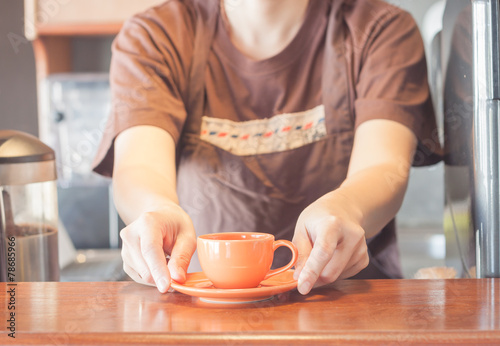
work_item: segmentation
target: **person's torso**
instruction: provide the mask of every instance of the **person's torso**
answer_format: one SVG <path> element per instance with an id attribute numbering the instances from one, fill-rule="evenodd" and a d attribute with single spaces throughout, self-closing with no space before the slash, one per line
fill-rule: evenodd
<path id="1" fill-rule="evenodd" d="M 284 50 L 269 59 L 254 61 L 246 57 L 233 46 L 222 18 L 217 18 L 213 40 L 205 43 L 210 45 L 204 69 L 202 111 L 189 114 L 190 104 L 186 104 L 188 113 L 179 145 L 178 178 L 178 193 L 180 204 L 192 218 L 197 234 L 237 231 L 254 231 L 272 233 L 278 239 L 292 239 L 298 217 L 305 208 L 324 194 L 337 188 L 346 178 L 353 143 L 355 118 L 353 106 L 363 44 L 366 39 L 363 33 L 353 32 L 339 14 L 345 1 L 311 0 L 302 26 L 296 36 Z M 399 277 L 393 222 L 375 238 L 379 243 L 375 249 L 390 269 L 378 268 L 378 259 L 368 272 L 370 277 Z M 278 249 L 273 266 L 281 266 L 290 259 L 287 250 Z M 193 65 L 204 62 L 197 59 L 196 42 L 192 61 Z M 190 269 L 198 269 L 195 256 Z"/>
<path id="2" fill-rule="evenodd" d="M 185 130 L 193 135 L 185 137 L 179 174 L 178 191 L 181 204 L 191 217 L 198 233 L 229 231 L 257 231 L 271 233 L 281 239 L 291 239 L 299 213 L 319 197 L 337 187 L 345 178 L 352 141 L 352 132 L 345 132 L 340 136 L 327 132 L 322 91 L 323 62 L 330 1 L 310 1 L 304 21 L 296 36 L 283 51 L 268 59 L 255 61 L 243 55 L 231 42 L 223 18 L 219 17 L 205 72 L 205 97 L 202 120 L 187 124 Z M 351 114 L 335 113 L 332 117 L 349 117 Z M 351 119 L 341 119 L 342 123 L 350 123 Z M 345 94 L 345 89 L 337 92 Z"/>

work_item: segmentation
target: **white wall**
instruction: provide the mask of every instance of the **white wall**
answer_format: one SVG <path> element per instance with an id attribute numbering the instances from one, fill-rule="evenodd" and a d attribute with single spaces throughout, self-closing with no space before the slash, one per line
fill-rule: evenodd
<path id="1" fill-rule="evenodd" d="M 442 229 L 442 222 L 444 207 L 444 170 L 443 163 L 429 167 L 412 169 L 411 174 L 410 181 L 404 202 L 397 219 L 400 228 L 411 227 L 423 228 Z M 441 0 L 386 0 L 410 12 L 422 30 L 423 19 L 426 12 L 432 5 Z"/>
<path id="2" fill-rule="evenodd" d="M 429 7 L 435 3 L 441 0 L 387 0 L 387 2 L 391 3 L 404 9 L 411 13 L 415 19 L 418 25 L 421 26 L 425 13 Z"/>
<path id="3" fill-rule="evenodd" d="M 24 38 L 23 23 L 23 0 L 2 0 L 0 4 L 0 129 L 13 129 L 27 132 L 36 135 L 38 131 L 37 118 L 35 72 L 35 65 L 31 43 Z"/>

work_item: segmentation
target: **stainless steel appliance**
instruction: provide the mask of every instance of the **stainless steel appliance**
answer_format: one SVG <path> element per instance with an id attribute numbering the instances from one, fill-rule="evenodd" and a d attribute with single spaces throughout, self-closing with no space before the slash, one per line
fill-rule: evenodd
<path id="1" fill-rule="evenodd" d="M 499 0 L 448 0 L 444 12 L 440 46 L 444 76 L 443 109 L 444 121 L 445 173 L 446 204 L 444 220 L 447 260 L 448 264 L 455 267 L 461 277 L 500 277 L 500 143 L 499 139 L 500 91 L 500 25 Z"/>
<path id="2" fill-rule="evenodd" d="M 44 144 L 35 137 L 21 132 L 2 130 L 0 134 L 0 281 L 59 281 L 58 244 L 58 217 L 55 158 L 53 150 Z"/>
<path id="3" fill-rule="evenodd" d="M 108 77 L 107 73 L 68 73 L 50 75 L 44 82 L 46 101 L 40 117 L 40 139 L 55 149 L 58 178 L 59 217 L 77 249 L 119 248 L 118 232 L 122 226 L 113 203 L 110 180 L 92 172 L 91 165 L 102 135 L 105 130 L 106 122 L 111 105 Z"/>

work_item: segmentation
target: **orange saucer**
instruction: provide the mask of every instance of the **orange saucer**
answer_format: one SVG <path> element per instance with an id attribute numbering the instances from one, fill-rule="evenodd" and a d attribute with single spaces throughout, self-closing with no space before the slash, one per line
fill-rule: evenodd
<path id="1" fill-rule="evenodd" d="M 289 270 L 285 272 L 274 276 L 264 281 L 256 288 L 240 289 L 221 289 L 215 288 L 210 280 L 205 276 L 203 272 L 191 273 L 187 275 L 186 282 L 182 284 L 172 281 L 171 286 L 177 291 L 192 296 L 198 297 L 205 302 L 224 303 L 229 304 L 255 302 L 271 299 L 274 295 L 288 291 L 297 287 L 297 281 L 293 279 L 294 270 Z"/>

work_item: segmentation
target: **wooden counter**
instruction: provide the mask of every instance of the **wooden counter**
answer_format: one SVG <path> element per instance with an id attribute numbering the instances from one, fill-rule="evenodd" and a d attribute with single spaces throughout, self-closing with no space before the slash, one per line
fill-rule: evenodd
<path id="1" fill-rule="evenodd" d="M 51 344 L 55 345 L 74 344 L 204 344 L 244 345 L 253 344 L 388 344 L 392 345 L 419 344 L 500 344 L 500 279 L 461 279 L 457 280 L 348 280 L 314 290 L 306 297 L 294 291 L 269 301 L 241 306 L 221 306 L 201 302 L 197 299 L 178 293 L 161 294 L 154 288 L 130 282 L 66 283 L 19 283 L 15 286 L 0 282 L 1 331 L 0 344 Z M 8 302 L 15 306 L 15 339 L 8 336 L 9 318 Z M 13 287 L 15 294 L 8 293 Z"/>

